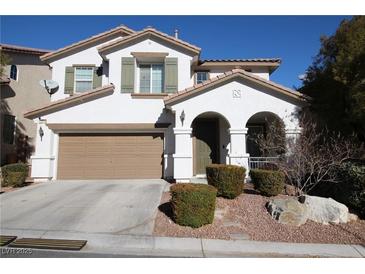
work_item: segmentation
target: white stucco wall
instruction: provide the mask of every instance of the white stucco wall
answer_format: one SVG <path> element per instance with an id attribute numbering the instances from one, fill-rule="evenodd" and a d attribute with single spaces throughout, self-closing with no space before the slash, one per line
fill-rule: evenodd
<path id="1" fill-rule="evenodd" d="M 267 80 L 271 79 L 270 78 L 269 68 L 267 67 L 250 67 L 251 73 L 252 73 L 257 76 L 261 77 Z M 209 74 L 210 78 L 212 78 L 218 76 L 218 75 L 230 70 L 230 68 L 212 68 L 211 70 L 210 68 Z"/>
<path id="2" fill-rule="evenodd" d="M 41 116 L 44 121 L 34 120 L 45 132 L 42 141 L 37 135 L 36 151 L 32 158 L 33 168 L 33 177 L 43 179 L 57 179 L 58 132 L 53 132 L 47 127 L 47 123 L 122 123 L 171 123 L 168 129 L 162 130 L 165 136 L 164 143 L 164 177 L 174 177 L 182 181 L 190 179 L 193 171 L 192 160 L 192 149 L 191 124 L 196 117 L 205 112 L 215 112 L 225 118 L 229 125 L 220 128 L 220 138 L 226 147 L 226 154 L 221 150 L 220 161 L 229 163 L 247 166 L 247 159 L 245 137 L 247 132 L 246 123 L 251 116 L 259 112 L 271 112 L 282 118 L 288 130 L 295 131 L 298 127 L 297 122 L 293 115 L 297 103 L 291 98 L 245 80 L 232 81 L 179 103 L 172 106 L 171 110 L 166 111 L 163 99 L 137 99 L 128 94 L 120 93 L 121 77 L 121 57 L 132 57 L 131 52 L 167 52 L 169 57 L 178 57 L 178 91 L 193 85 L 194 78 L 191 74 L 191 67 L 192 57 L 172 47 L 158 43 L 152 39 L 147 39 L 129 46 L 118 48 L 106 55 L 107 63 L 102 59 L 96 49 L 102 44 L 91 47 L 58 60 L 51 63 L 52 71 L 52 79 L 56 80 L 60 86 L 58 92 L 52 96 L 52 101 L 69 96 L 64 94 L 64 85 L 65 67 L 77 64 L 93 64 L 100 66 L 103 62 L 104 74 L 102 81 L 103 85 L 113 83 L 115 87 L 114 94 Z M 251 72 L 268 80 L 269 72 L 263 68 Z M 213 77 L 224 72 L 226 70 L 213 70 L 209 76 Z M 136 91 L 138 94 L 138 70 L 136 67 L 135 80 Z M 185 121 L 182 125 L 179 116 L 183 110 L 185 114 Z M 234 91 L 241 96 L 232 96 Z"/>
<path id="3" fill-rule="evenodd" d="M 63 58 L 53 61 L 49 64 L 52 69 L 52 80 L 58 81 L 59 86 L 59 90 L 51 97 L 52 101 L 64 98 L 69 96 L 68 94 L 64 94 L 65 69 L 65 67 L 69 66 L 73 66 L 75 64 L 93 64 L 97 66 L 101 66 L 103 64 L 103 60 L 98 51 L 97 48 L 106 43 L 109 43 L 114 40 L 122 38 L 118 36 L 93 45 L 89 47 L 84 47 L 83 49 L 76 52 L 72 54 L 65 55 Z M 107 71 L 108 67 L 105 67 L 106 71 L 103 76 L 102 80 L 102 84 L 105 85 L 109 84 L 108 75 Z"/>
<path id="4" fill-rule="evenodd" d="M 131 52 L 164 52 L 168 53 L 168 58 L 174 57 L 178 59 L 178 90 L 184 89 L 193 85 L 193 77 L 191 77 L 191 64 L 193 57 L 165 45 L 157 43 L 157 42 L 151 39 L 147 39 L 138 43 L 115 51 L 105 56 L 109 61 L 109 81 L 115 85 L 117 93 L 120 91 L 121 81 L 121 57 L 132 57 Z M 139 68 L 135 67 L 135 92 L 139 93 L 138 69 Z"/>
<path id="5" fill-rule="evenodd" d="M 130 94 L 124 94 L 116 91 L 111 95 L 107 96 L 46 115 L 42 116 L 43 122 L 39 122 L 37 118 L 35 120 L 43 130 L 45 134 L 41 141 L 37 135 L 37 142 L 36 151 L 32 158 L 34 169 L 32 169 L 32 177 L 48 179 L 56 179 L 58 151 L 58 134 L 48 129 L 47 124 L 52 123 L 61 124 L 66 123 L 89 123 L 93 124 L 98 123 L 170 123 L 171 125 L 166 129 L 160 129 L 164 134 L 164 176 L 167 178 L 173 176 L 173 163 L 172 156 L 174 152 L 175 142 L 173 133 L 174 121 L 174 117 L 171 112 L 164 111 L 164 104 L 162 99 L 132 99 Z"/>
<path id="6" fill-rule="evenodd" d="M 297 132 L 299 128 L 295 114 L 298 102 L 290 97 L 281 94 L 245 80 L 241 79 L 227 83 L 223 85 L 185 100 L 176 104 L 171 107 L 172 111 L 175 112 L 176 126 L 174 130 L 179 135 L 175 135 L 174 173 L 177 180 L 182 182 L 187 181 L 193 176 L 193 153 L 191 143 L 191 125 L 194 119 L 200 115 L 207 112 L 212 112 L 216 113 L 218 117 L 223 116 L 228 122 L 230 127 L 228 131 L 230 137 L 228 151 L 229 159 L 228 163 L 241 165 L 248 168 L 248 159 L 249 155 L 246 152 L 246 137 L 247 131 L 246 124 L 250 117 L 259 112 L 272 112 L 282 119 L 288 132 Z M 183 125 L 179 118 L 183 110 L 185 114 L 185 120 Z M 233 91 L 238 92 L 241 96 L 233 96 Z"/>

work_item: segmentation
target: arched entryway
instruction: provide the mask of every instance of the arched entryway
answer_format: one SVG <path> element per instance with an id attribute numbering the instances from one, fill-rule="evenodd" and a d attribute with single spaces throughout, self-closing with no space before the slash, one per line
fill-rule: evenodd
<path id="1" fill-rule="evenodd" d="M 249 155 L 249 168 L 266 168 L 270 167 L 272 163 L 274 163 L 279 155 L 282 151 L 283 144 L 278 142 L 285 142 L 285 128 L 284 123 L 280 117 L 275 114 L 271 112 L 260 112 L 251 116 L 248 120 L 246 124 L 247 131 L 246 146 L 246 151 Z M 260 145 L 258 141 L 259 137 L 264 142 L 268 149 L 263 149 Z"/>
<path id="2" fill-rule="evenodd" d="M 230 141 L 228 130 L 230 127 L 229 123 L 225 117 L 218 113 L 212 112 L 206 112 L 197 116 L 193 121 L 191 125 L 192 130 L 193 162 L 193 175 L 196 176 L 205 175 L 206 171 L 205 170 L 206 166 L 213 163 L 227 163 L 228 150 Z"/>

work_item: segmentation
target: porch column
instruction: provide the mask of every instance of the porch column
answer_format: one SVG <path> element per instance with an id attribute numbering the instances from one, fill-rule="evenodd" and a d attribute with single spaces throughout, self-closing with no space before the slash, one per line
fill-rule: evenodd
<path id="1" fill-rule="evenodd" d="M 244 129 L 229 129 L 228 131 L 230 135 L 230 144 L 229 159 L 229 163 L 233 165 L 237 165 L 245 167 L 247 171 L 246 176 L 248 173 L 249 166 L 248 164 L 249 154 L 246 153 L 246 138 L 248 130 L 247 128 L 242 128 Z"/>
<path id="2" fill-rule="evenodd" d="M 292 139 L 296 140 L 298 138 L 302 131 L 302 128 L 290 128 L 286 127 L 285 130 L 286 137 Z"/>
<path id="3" fill-rule="evenodd" d="M 31 177 L 36 181 L 46 181 L 51 180 L 54 176 L 54 169 L 55 153 L 54 149 L 55 135 L 48 127 L 45 121 L 38 121 L 37 125 L 36 138 L 36 149 L 35 153 L 31 157 L 31 162 L 32 166 L 31 171 Z M 43 131 L 43 137 L 40 136 L 40 131 Z"/>
<path id="4" fill-rule="evenodd" d="M 175 142 L 175 154 L 173 154 L 174 164 L 174 177 L 177 182 L 189 182 L 193 175 L 193 169 L 192 146 L 192 140 L 191 136 L 192 132 L 192 128 L 174 128 Z"/>
<path id="5" fill-rule="evenodd" d="M 302 128 L 290 128 L 286 127 L 285 130 L 285 136 L 287 141 L 287 145 L 286 146 L 289 153 L 291 152 L 291 148 L 294 143 L 295 143 L 302 131 Z"/>

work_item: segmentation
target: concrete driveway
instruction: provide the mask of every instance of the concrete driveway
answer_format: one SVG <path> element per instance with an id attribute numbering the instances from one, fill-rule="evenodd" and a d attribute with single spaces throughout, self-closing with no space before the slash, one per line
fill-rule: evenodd
<path id="1" fill-rule="evenodd" d="M 0 195 L 1 230 L 7 231 L 12 230 L 30 230 L 101 233 L 147 235 L 152 235 L 154 224 L 154 220 L 163 190 L 167 186 L 167 182 L 163 180 L 125 180 L 111 181 L 58 181 L 50 183 L 43 183 Z"/>

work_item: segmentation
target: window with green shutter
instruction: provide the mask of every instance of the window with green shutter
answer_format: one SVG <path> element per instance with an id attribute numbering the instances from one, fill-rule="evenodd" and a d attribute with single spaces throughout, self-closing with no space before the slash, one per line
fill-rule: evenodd
<path id="1" fill-rule="evenodd" d="M 165 93 L 173 93 L 177 92 L 178 88 L 178 59 L 176 58 L 165 58 Z"/>
<path id="2" fill-rule="evenodd" d="M 121 64 L 121 92 L 124 93 L 133 93 L 134 91 L 134 82 L 135 66 L 135 62 L 133 57 L 122 57 Z"/>
<path id="3" fill-rule="evenodd" d="M 74 91 L 74 67 L 72 66 L 70 66 L 65 68 L 65 75 L 64 92 L 66 94 L 70 94 L 72 95 Z"/>

